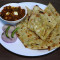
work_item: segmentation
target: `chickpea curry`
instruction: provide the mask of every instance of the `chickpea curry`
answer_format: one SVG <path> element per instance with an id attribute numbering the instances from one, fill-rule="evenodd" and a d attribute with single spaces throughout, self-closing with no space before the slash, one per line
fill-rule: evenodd
<path id="1" fill-rule="evenodd" d="M 23 16 L 24 18 L 25 12 L 25 10 L 23 8 L 22 10 L 20 6 L 18 7 L 7 6 L 5 7 L 4 8 L 1 12 L 1 17 L 6 20 L 9 21 L 15 21 L 21 19 Z"/>

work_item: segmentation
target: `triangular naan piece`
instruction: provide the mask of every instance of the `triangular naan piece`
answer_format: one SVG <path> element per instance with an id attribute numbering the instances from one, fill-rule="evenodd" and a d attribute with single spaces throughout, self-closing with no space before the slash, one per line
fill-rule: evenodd
<path id="1" fill-rule="evenodd" d="M 50 18 L 47 13 L 46 13 L 42 9 L 40 9 L 40 7 L 36 6 L 33 8 L 33 12 L 29 20 L 29 22 L 28 22 L 28 28 L 33 31 L 42 39 L 45 40 L 48 36 L 50 33 L 54 28 L 56 26 L 56 21 L 54 20 L 54 18 Z M 35 8 L 35 7 L 37 7 Z M 37 8 L 37 9 L 36 8 Z M 39 8 L 39 9 L 38 9 Z M 35 10 L 36 9 L 36 10 Z M 35 11 L 35 12 L 34 12 Z"/>
<path id="2" fill-rule="evenodd" d="M 56 27 L 54 28 L 48 37 L 49 39 L 46 40 L 50 43 L 46 44 L 50 46 L 50 49 L 57 48 L 55 47 L 60 47 L 60 16 L 58 12 L 56 10 L 50 2 L 49 4 L 44 11 L 51 17 L 54 18 L 57 23 Z"/>
<path id="3" fill-rule="evenodd" d="M 54 14 L 55 17 L 59 16 L 59 14 L 50 2 L 47 7 L 46 7 L 44 11 L 47 13 L 48 13 L 49 16 L 53 16 Z"/>
<path id="4" fill-rule="evenodd" d="M 49 4 L 44 11 L 51 17 L 54 18 L 57 23 L 56 27 L 54 29 L 51 34 L 52 39 L 53 38 L 57 35 L 60 34 L 60 16 L 58 12 L 56 10 L 50 2 Z"/>

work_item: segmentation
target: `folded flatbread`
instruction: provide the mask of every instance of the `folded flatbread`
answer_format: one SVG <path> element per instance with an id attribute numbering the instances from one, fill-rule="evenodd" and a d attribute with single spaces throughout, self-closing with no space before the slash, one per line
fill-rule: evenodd
<path id="1" fill-rule="evenodd" d="M 60 16 L 58 12 L 56 10 L 50 2 L 49 4 L 44 11 L 51 17 L 54 18 L 54 19 L 57 23 L 56 27 L 55 27 L 51 33 L 51 38 L 54 38 L 56 35 L 60 34 Z"/>
<path id="2" fill-rule="evenodd" d="M 45 40 L 48 36 L 52 30 L 53 30 L 57 23 L 56 22 L 54 19 L 54 18 L 49 17 L 48 14 L 43 11 L 40 7 L 36 6 L 33 8 L 33 12 L 32 15 L 31 15 L 29 20 L 28 23 L 28 28 L 33 31 L 43 40 Z"/>
<path id="3" fill-rule="evenodd" d="M 51 17 L 54 18 L 54 19 L 57 23 L 55 27 L 52 31 L 48 37 L 47 41 L 50 42 L 46 45 L 49 45 L 51 48 L 52 50 L 54 46 L 54 48 L 59 47 L 60 47 L 60 16 L 58 12 L 56 10 L 50 2 L 49 4 L 44 11 Z"/>
<path id="4" fill-rule="evenodd" d="M 22 42 L 26 48 L 35 49 L 47 49 L 49 47 L 46 46 L 46 42 L 45 41 L 43 42 L 35 33 L 28 29 L 28 20 L 30 15 L 30 11 L 32 11 L 27 8 L 28 9 L 28 13 L 26 17 L 26 19 L 25 19 L 18 24 L 17 25 L 16 27 L 20 27 L 19 28 L 17 32 L 17 35 Z"/>

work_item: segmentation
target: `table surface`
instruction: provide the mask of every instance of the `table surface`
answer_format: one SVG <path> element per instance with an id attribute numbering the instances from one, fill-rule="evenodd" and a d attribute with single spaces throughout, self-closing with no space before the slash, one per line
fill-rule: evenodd
<path id="1" fill-rule="evenodd" d="M 59 48 L 53 52 L 44 56 L 32 57 L 30 57 L 20 56 L 10 52 L 7 50 L 0 44 L 0 60 L 25 60 L 23 59 L 27 60 L 31 60 L 29 59 L 34 60 L 60 60 L 60 48 Z M 50 1 L 52 3 L 59 13 L 60 13 L 60 6 L 59 8 L 60 4 L 60 0 L 0 0 L 0 7 L 5 4 L 8 3 L 13 3 L 18 2 L 16 3 L 23 2 L 36 2 L 44 4 L 46 4 L 47 5 Z"/>

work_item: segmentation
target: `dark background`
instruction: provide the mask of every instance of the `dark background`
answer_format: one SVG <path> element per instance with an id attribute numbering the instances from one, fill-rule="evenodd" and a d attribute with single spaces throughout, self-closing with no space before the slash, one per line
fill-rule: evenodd
<path id="1" fill-rule="evenodd" d="M 0 60 L 31 60 L 29 59 L 34 60 L 60 60 L 60 48 L 59 48 L 53 52 L 48 54 L 48 55 L 36 57 L 28 57 L 20 56 L 10 52 L 7 50 L 0 44 Z M 13 2 L 11 3 L 18 2 L 16 3 L 21 2 L 36 2 L 44 4 L 46 4 L 46 5 L 50 2 L 51 2 L 59 13 L 60 13 L 60 0 L 0 0 L 0 7 L 5 4 L 8 3 L 9 3 Z"/>

